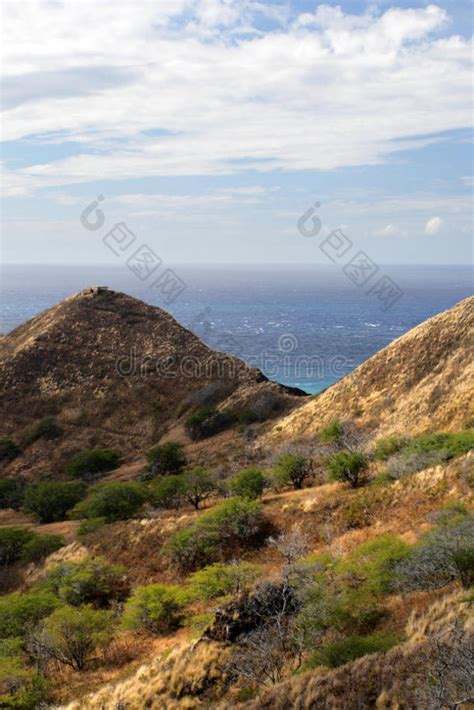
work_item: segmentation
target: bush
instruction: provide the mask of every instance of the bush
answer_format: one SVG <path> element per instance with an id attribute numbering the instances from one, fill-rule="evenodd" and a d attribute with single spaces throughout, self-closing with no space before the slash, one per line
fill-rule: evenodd
<path id="1" fill-rule="evenodd" d="M 155 446 L 146 452 L 145 456 L 148 463 L 148 469 L 144 477 L 145 479 L 159 475 L 172 474 L 178 474 L 183 470 L 187 462 L 183 445 L 176 442 L 168 442 L 164 444 Z"/>
<path id="2" fill-rule="evenodd" d="M 153 480 L 149 486 L 148 493 L 148 499 L 153 506 L 159 508 L 178 508 L 183 499 L 184 489 L 184 481 L 182 475 L 169 475 L 159 477 Z"/>
<path id="3" fill-rule="evenodd" d="M 202 466 L 197 466 L 182 474 L 182 491 L 186 499 L 198 510 L 201 503 L 210 497 L 216 491 L 217 486 L 215 477 L 211 474 Z"/>
<path id="4" fill-rule="evenodd" d="M 16 593 L 0 596 L 0 638 L 15 637 L 23 636 L 38 623 L 39 620 L 53 612 L 61 603 L 56 596 L 48 591 L 33 590 L 27 593 Z"/>
<path id="5" fill-rule="evenodd" d="M 237 594 L 254 582 L 257 578 L 259 573 L 256 566 L 246 562 L 241 562 L 228 564 L 222 563 L 215 563 L 204 568 L 194 573 L 189 580 L 193 594 L 200 599 L 213 599 L 230 594 Z"/>
<path id="6" fill-rule="evenodd" d="M 320 641 L 321 634 L 329 630 L 335 630 L 348 635 L 365 635 L 371 632 L 384 614 L 384 610 L 381 601 L 384 594 L 391 590 L 391 585 L 396 577 L 396 565 L 407 555 L 409 548 L 404 542 L 395 536 L 386 534 L 359 546 L 344 559 L 334 559 L 320 560 L 314 582 L 303 591 L 303 607 L 298 620 L 307 647 L 311 648 Z"/>
<path id="7" fill-rule="evenodd" d="M 0 440 L 0 461 L 5 462 L 10 461 L 17 457 L 21 452 L 20 447 L 16 444 L 14 440 L 9 437 L 2 437 Z"/>
<path id="8" fill-rule="evenodd" d="M 142 507 L 146 497 L 143 487 L 136 483 L 114 482 L 112 483 L 99 485 L 90 491 L 87 498 L 76 505 L 72 512 L 73 517 L 98 518 L 102 518 L 108 523 L 128 519 L 137 513 Z"/>
<path id="9" fill-rule="evenodd" d="M 185 428 L 192 440 L 200 440 L 217 434 L 233 425 L 236 421 L 236 417 L 232 412 L 218 411 L 213 408 L 208 406 L 203 406 L 186 419 L 185 424 Z"/>
<path id="10" fill-rule="evenodd" d="M 343 432 L 343 428 L 339 420 L 340 419 L 335 418 L 324 428 L 320 432 L 319 436 L 321 441 L 325 443 L 329 443 L 335 441 L 341 436 Z"/>
<path id="11" fill-rule="evenodd" d="M 407 455 L 419 452 L 427 453 L 432 451 L 447 450 L 451 457 L 459 456 L 469 451 L 474 448 L 474 432 L 465 431 L 460 433 L 440 433 L 419 435 L 406 447 L 405 451 Z"/>
<path id="12" fill-rule="evenodd" d="M 117 468 L 120 462 L 120 455 L 116 450 L 98 448 L 83 451 L 75 455 L 67 467 L 67 473 L 77 478 L 81 478 L 85 480 L 91 480 L 101 473 L 109 471 Z"/>
<path id="13" fill-rule="evenodd" d="M 173 587 L 156 584 L 138 587 L 125 604 L 122 622 L 124 628 L 138 631 L 143 630 L 155 634 L 163 634 L 175 628 L 179 624 L 180 618 L 179 613 L 186 601 L 183 590 L 178 587 Z"/>
<path id="14" fill-rule="evenodd" d="M 50 534 L 44 534 L 42 535 L 37 535 L 24 545 L 21 554 L 21 559 L 26 562 L 39 562 L 65 545 L 64 541 L 62 537 Z"/>
<path id="15" fill-rule="evenodd" d="M 474 448 L 474 432 L 465 431 L 458 433 L 440 433 L 420 435 L 411 440 L 407 440 L 404 446 L 398 450 L 398 454 L 391 457 L 388 462 L 388 472 L 394 479 L 412 473 L 440 464 L 468 452 Z"/>
<path id="16" fill-rule="evenodd" d="M 110 565 L 104 558 L 90 558 L 80 562 L 64 562 L 47 571 L 45 578 L 45 587 L 56 595 L 66 604 L 76 606 L 90 603 L 96 607 L 106 607 L 113 601 L 122 601 L 129 595 L 129 587 L 126 577 L 126 572 L 124 568 Z"/>
<path id="17" fill-rule="evenodd" d="M 463 587 L 468 588 L 474 583 L 474 520 L 472 516 L 455 517 L 451 523 L 444 524 L 425 534 L 417 545 L 412 547 L 408 556 L 397 564 L 394 570 L 394 577 L 392 586 L 395 591 L 409 592 L 414 591 L 440 588 L 457 580 Z"/>
<path id="18" fill-rule="evenodd" d="M 405 542 L 396 536 L 388 533 L 361 544 L 346 557 L 339 565 L 338 570 L 343 576 L 350 575 L 355 575 L 362 581 L 365 586 L 376 594 L 381 595 L 388 592 L 396 575 L 395 569 L 397 564 L 409 555 L 410 548 Z"/>
<path id="19" fill-rule="evenodd" d="M 15 510 L 19 510 L 23 503 L 25 480 L 22 478 L 18 477 L 14 479 L 6 479 L 0 480 L 0 509 L 6 509 L 10 508 Z"/>
<path id="20" fill-rule="evenodd" d="M 276 469 L 276 475 L 278 482 L 282 485 L 293 485 L 295 489 L 301 489 L 305 478 L 312 474 L 312 464 L 309 459 L 301 455 L 287 453 L 280 456 L 277 462 Z"/>
<path id="21" fill-rule="evenodd" d="M 320 650 L 313 655 L 306 664 L 306 669 L 313 669 L 319 666 L 325 666 L 330 668 L 334 668 L 366 655 L 387 651 L 398 643 L 398 638 L 394 635 L 373 634 L 368 636 L 360 636 L 356 635 L 337 641 L 322 646 Z"/>
<path id="22" fill-rule="evenodd" d="M 44 481 L 26 486 L 24 496 L 24 505 L 27 510 L 34 513 L 41 523 L 49 523 L 64 520 L 67 516 L 67 512 L 73 508 L 84 496 L 86 492 L 86 485 L 82 482 L 66 482 Z"/>
<path id="23" fill-rule="evenodd" d="M 192 570 L 210 563 L 234 556 L 237 548 L 255 547 L 261 544 L 269 527 L 268 521 L 263 514 L 260 505 L 254 501 L 234 499 L 222 503 L 206 513 L 191 526 L 175 533 L 165 547 L 165 552 L 182 570 Z"/>
<path id="24" fill-rule="evenodd" d="M 79 608 L 65 606 L 55 610 L 43 623 L 43 636 L 42 641 L 47 650 L 48 656 L 76 671 L 82 671 L 98 649 L 103 649 L 111 639 L 114 621 L 110 612 L 86 606 Z"/>
<path id="25" fill-rule="evenodd" d="M 405 437 L 392 436 L 390 437 L 382 438 L 377 441 L 374 452 L 374 458 L 379 461 L 387 461 L 392 456 L 402 450 L 408 443 L 408 439 Z"/>
<path id="26" fill-rule="evenodd" d="M 241 471 L 231 478 L 229 482 L 229 490 L 234 495 L 251 500 L 261 497 L 266 486 L 266 480 L 265 476 L 261 470 L 257 468 L 249 468 Z"/>
<path id="27" fill-rule="evenodd" d="M 27 543 L 34 539 L 35 535 L 31 530 L 25 528 L 12 526 L 14 527 L 10 527 L 0 528 L 0 565 L 12 564 L 20 559 L 24 548 Z"/>
<path id="28" fill-rule="evenodd" d="M 97 518 L 88 518 L 81 520 L 77 533 L 80 538 L 84 537 L 95 532 L 99 530 L 107 524 L 104 518 L 99 517 Z"/>
<path id="29" fill-rule="evenodd" d="M 388 462 L 386 474 L 394 481 L 402 477 L 446 462 L 452 457 L 447 449 L 413 452 L 409 454 L 402 452 L 398 455 L 391 457 Z"/>
<path id="30" fill-rule="evenodd" d="M 29 437 L 29 442 L 35 441 L 40 438 L 44 438 L 49 440 L 61 436 L 62 431 L 54 416 L 46 416 L 39 421 L 32 431 Z"/>
<path id="31" fill-rule="evenodd" d="M 26 710 L 33 710 L 42 706 L 42 700 L 44 699 L 46 684 L 44 678 L 37 673 L 35 669 L 28 667 L 25 663 L 20 654 L 11 658 L 4 657 L 0 657 L 0 707 L 5 709 Z"/>
<path id="32" fill-rule="evenodd" d="M 329 479 L 339 481 L 347 481 L 353 489 L 357 487 L 361 484 L 361 477 L 368 467 L 368 463 L 366 458 L 363 454 L 356 452 L 341 451 L 334 454 L 328 459 L 327 464 Z"/>

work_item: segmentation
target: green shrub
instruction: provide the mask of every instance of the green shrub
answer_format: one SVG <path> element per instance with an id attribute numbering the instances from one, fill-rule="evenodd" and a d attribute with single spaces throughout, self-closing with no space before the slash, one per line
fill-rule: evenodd
<path id="1" fill-rule="evenodd" d="M 153 506 L 159 508 L 178 508 L 183 499 L 184 491 L 184 481 L 182 475 L 168 475 L 164 476 L 160 476 L 152 480 L 148 488 L 148 499 Z"/>
<path id="2" fill-rule="evenodd" d="M 229 490 L 234 495 L 251 500 L 261 497 L 266 486 L 266 479 L 264 474 L 259 468 L 249 468 L 241 471 L 231 478 L 229 482 Z"/>
<path id="3" fill-rule="evenodd" d="M 138 587 L 132 594 L 125 604 L 122 620 L 123 627 L 127 629 L 140 630 L 155 634 L 163 634 L 175 628 L 179 623 L 181 610 L 186 601 L 183 590 L 178 587 L 173 587 L 156 584 Z"/>
<path id="4" fill-rule="evenodd" d="M 14 479 L 12 478 L 0 480 L 0 509 L 6 509 L 10 508 L 15 510 L 19 510 L 23 503 L 25 481 L 23 478 L 17 477 Z"/>
<path id="5" fill-rule="evenodd" d="M 236 412 L 235 413 L 235 417 L 239 424 L 243 426 L 247 426 L 254 423 L 259 421 L 259 416 L 257 412 L 250 408 L 245 408 Z"/>
<path id="6" fill-rule="evenodd" d="M 182 476 L 182 491 L 184 496 L 193 506 L 197 511 L 201 503 L 209 498 L 217 489 L 216 481 L 215 477 L 202 466 L 198 466 L 185 472 Z"/>
<path id="7" fill-rule="evenodd" d="M 75 506 L 72 512 L 73 517 L 102 518 L 108 523 L 129 519 L 141 509 L 146 498 L 145 492 L 142 486 L 136 483 L 115 482 L 106 484 L 101 484 L 93 488 L 85 499 Z"/>
<path id="8" fill-rule="evenodd" d="M 456 517 L 448 524 L 443 524 L 423 535 L 419 543 L 410 548 L 409 555 L 401 559 L 394 569 L 392 588 L 396 591 L 407 592 L 440 588 L 455 581 L 459 582 L 467 590 L 474 582 L 474 519 L 471 515 Z"/>
<path id="9" fill-rule="evenodd" d="M 25 545 L 33 539 L 35 535 L 32 531 L 26 528 L 13 526 L 11 527 L 0 528 L 0 565 L 12 564 L 20 559 Z"/>
<path id="10" fill-rule="evenodd" d="M 236 421 L 236 417 L 232 412 L 220 411 L 208 406 L 203 406 L 186 419 L 185 424 L 185 428 L 192 440 L 200 440 L 217 434 L 233 425 Z"/>
<path id="11" fill-rule="evenodd" d="M 144 480 L 159 475 L 178 474 L 183 470 L 187 462 L 184 450 L 184 446 L 180 443 L 170 441 L 152 448 L 146 452 L 145 456 L 148 463 L 148 469 L 144 476 Z"/>
<path id="12" fill-rule="evenodd" d="M 27 631 L 35 626 L 39 620 L 48 615 L 61 604 L 56 596 L 49 591 L 33 590 L 27 593 L 16 593 L 0 596 L 0 638 L 15 637 L 24 636 Z"/>
<path id="13" fill-rule="evenodd" d="M 50 534 L 45 534 L 41 535 L 37 535 L 24 545 L 21 556 L 21 559 L 26 562 L 39 562 L 57 550 L 64 546 L 64 541 L 62 537 Z"/>
<path id="14" fill-rule="evenodd" d="M 25 509 L 35 514 L 41 523 L 49 523 L 59 521 L 66 519 L 68 511 L 72 509 L 84 496 L 86 492 L 86 487 L 85 483 L 78 481 L 72 481 L 68 482 L 60 481 L 43 481 L 26 486 L 24 494 L 24 503 Z"/>
<path id="15" fill-rule="evenodd" d="M 54 416 L 45 416 L 35 426 L 27 438 L 29 443 L 37 440 L 40 438 L 44 438 L 49 440 L 61 436 L 62 430 Z"/>
<path id="16" fill-rule="evenodd" d="M 392 456 L 402 450 L 408 443 L 408 439 L 405 437 L 392 436 L 380 439 L 376 443 L 374 454 L 374 458 L 379 461 L 387 461 Z"/>
<path id="17" fill-rule="evenodd" d="M 391 590 L 391 585 L 396 578 L 396 565 L 408 554 L 409 548 L 403 541 L 392 535 L 384 535 L 359 546 L 343 559 L 331 558 L 324 560 L 319 564 L 314 580 L 303 593 L 303 606 L 298 619 L 307 647 L 311 648 L 318 643 L 322 632 L 335 629 L 341 633 L 353 635 L 365 635 L 371 632 L 384 614 L 382 603 L 383 596 Z"/>
<path id="18" fill-rule="evenodd" d="M 474 448 L 474 432 L 466 431 L 458 433 L 445 433 L 423 434 L 407 441 L 405 446 L 400 449 L 397 454 L 391 457 L 388 462 L 388 471 L 392 477 L 396 478 L 440 464 L 468 452 Z"/>
<path id="19" fill-rule="evenodd" d="M 122 601 L 129 595 L 129 585 L 126 578 L 126 572 L 124 568 L 110 565 L 104 558 L 89 558 L 80 562 L 63 562 L 46 572 L 44 584 L 45 588 L 57 595 L 64 603 L 74 606 L 86 604 L 91 604 L 96 607 L 106 607 L 113 601 Z"/>
<path id="20" fill-rule="evenodd" d="M 15 458 L 21 453 L 21 450 L 14 440 L 9 437 L 2 437 L 0 440 L 0 461 L 4 462 L 13 460 Z"/>
<path id="21" fill-rule="evenodd" d="M 330 480 L 343 481 L 347 481 L 353 489 L 360 486 L 362 474 L 368 469 L 368 462 L 366 458 L 363 454 L 357 452 L 341 451 L 332 455 L 327 462 L 328 475 Z"/>
<path id="22" fill-rule="evenodd" d="M 339 419 L 335 418 L 324 428 L 320 432 L 319 436 L 321 441 L 325 443 L 333 442 L 339 438 L 343 434 L 343 429 Z"/>
<path id="23" fill-rule="evenodd" d="M 77 533 L 80 538 L 84 537 L 95 532 L 99 530 L 107 524 L 105 519 L 101 517 L 96 518 L 86 518 L 81 520 Z"/>
<path id="24" fill-rule="evenodd" d="M 460 433 L 440 433 L 420 435 L 414 438 L 404 451 L 408 455 L 411 453 L 424 452 L 424 453 L 437 450 L 447 450 L 452 458 L 466 453 L 474 448 L 474 432 L 465 431 Z"/>
<path id="25" fill-rule="evenodd" d="M 237 548 L 255 547 L 262 543 L 265 536 L 269 529 L 269 523 L 263 513 L 260 505 L 256 501 L 241 500 L 234 498 L 222 503 L 206 513 L 191 526 L 175 533 L 165 547 L 165 552 L 182 570 L 192 570 L 213 562 L 223 560 L 235 555 Z"/>
<path id="26" fill-rule="evenodd" d="M 306 669 L 312 669 L 322 665 L 331 668 L 335 668 L 349 662 L 366 655 L 387 651 L 400 641 L 395 635 L 374 634 L 367 636 L 360 636 L 356 635 L 324 645 L 309 660 L 306 665 Z"/>
<path id="27" fill-rule="evenodd" d="M 43 623 L 43 635 L 42 639 L 51 657 L 76 671 L 83 671 L 98 649 L 104 649 L 112 637 L 114 622 L 111 612 L 95 609 L 89 606 L 84 606 L 80 608 L 65 606 L 55 610 Z"/>
<path id="28" fill-rule="evenodd" d="M 34 668 L 28 667 L 21 656 L 9 658 L 0 657 L 0 707 L 5 709 L 18 710 L 34 710 L 42 706 L 42 702 L 45 696 L 46 684 L 45 680 Z"/>
<path id="29" fill-rule="evenodd" d="M 194 573 L 189 580 L 192 592 L 198 599 L 213 599 L 230 594 L 237 594 L 255 581 L 259 574 L 258 569 L 255 565 L 245 562 L 240 562 L 235 564 L 215 563 L 204 568 Z"/>
<path id="30" fill-rule="evenodd" d="M 395 575 L 396 565 L 409 555 L 410 547 L 397 536 L 387 533 L 363 543 L 353 550 L 338 566 L 338 572 L 344 576 L 356 575 L 362 581 L 365 586 L 376 594 L 381 595 L 389 591 Z"/>
<path id="31" fill-rule="evenodd" d="M 83 451 L 75 455 L 67 467 L 67 473 L 74 477 L 86 480 L 90 480 L 96 477 L 100 474 L 118 468 L 120 461 L 120 455 L 116 450 L 98 448 Z"/>
<path id="32" fill-rule="evenodd" d="M 305 479 L 312 474 L 312 462 L 305 456 L 287 453 L 280 456 L 277 462 L 275 470 L 277 478 L 281 485 L 293 485 L 295 489 L 301 489 Z"/>

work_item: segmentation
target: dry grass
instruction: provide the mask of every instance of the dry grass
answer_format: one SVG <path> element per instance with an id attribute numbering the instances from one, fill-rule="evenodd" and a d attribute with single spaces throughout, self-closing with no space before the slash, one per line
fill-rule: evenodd
<path id="1" fill-rule="evenodd" d="M 399 338 L 364 363 L 352 373 L 321 394 L 314 397 L 275 424 L 264 438 L 267 445 L 281 440 L 313 438 L 332 418 L 352 419 L 378 437 L 393 434 L 411 434 L 436 430 L 461 430 L 466 421 L 473 418 L 474 362 L 472 355 L 472 334 L 474 330 L 474 298 L 468 298 L 446 311 L 428 320 Z"/>

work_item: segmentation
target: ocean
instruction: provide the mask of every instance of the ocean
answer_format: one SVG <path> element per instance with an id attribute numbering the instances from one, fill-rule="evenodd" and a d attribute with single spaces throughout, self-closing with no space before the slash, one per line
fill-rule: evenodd
<path id="1" fill-rule="evenodd" d="M 359 286 L 336 266 L 309 265 L 305 266 L 180 266 L 173 269 L 186 288 L 170 302 L 166 294 L 150 287 L 135 274 L 123 264 L 116 267 L 88 266 L 3 265 L 2 270 L 1 326 L 3 335 L 66 297 L 91 285 L 106 285 L 113 289 L 123 291 L 167 310 L 211 347 L 234 354 L 260 368 L 269 378 L 314 393 L 325 389 L 389 343 L 426 319 L 450 307 L 473 292 L 473 272 L 470 266 L 387 266 L 380 270 L 389 276 L 399 290 L 393 305 L 370 285 Z"/>

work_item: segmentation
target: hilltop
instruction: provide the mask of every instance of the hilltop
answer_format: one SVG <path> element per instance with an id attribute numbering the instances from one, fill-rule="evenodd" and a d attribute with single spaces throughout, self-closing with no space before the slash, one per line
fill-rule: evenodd
<path id="1" fill-rule="evenodd" d="M 349 419 L 374 437 L 395 434 L 408 434 L 439 430 L 457 430 L 474 418 L 473 392 L 474 388 L 474 360 L 472 356 L 474 341 L 474 296 L 460 302 L 450 309 L 431 318 L 395 340 L 361 365 L 350 374 L 322 393 L 308 400 L 299 408 L 281 419 L 271 428 L 266 437 L 269 442 L 284 439 L 311 439 L 334 418 Z"/>
<path id="2" fill-rule="evenodd" d="M 249 366 L 239 359 L 211 349 L 165 311 L 122 293 L 102 287 L 90 287 L 50 308 L 14 330 L 0 340 L 0 409 L 5 435 L 9 435 L 23 443 L 23 456 L 9 467 L 15 471 L 50 470 L 59 466 L 71 452 L 94 446 L 116 447 L 132 459 L 172 430 L 175 437 L 188 441 L 181 426 L 188 415 L 203 405 L 235 412 L 253 410 L 257 418 L 268 419 L 299 404 L 303 392 L 271 382 L 257 369 Z M 56 440 L 52 456 L 50 443 L 41 439 L 31 442 L 31 429 L 45 416 L 54 416 L 63 433 Z"/>

